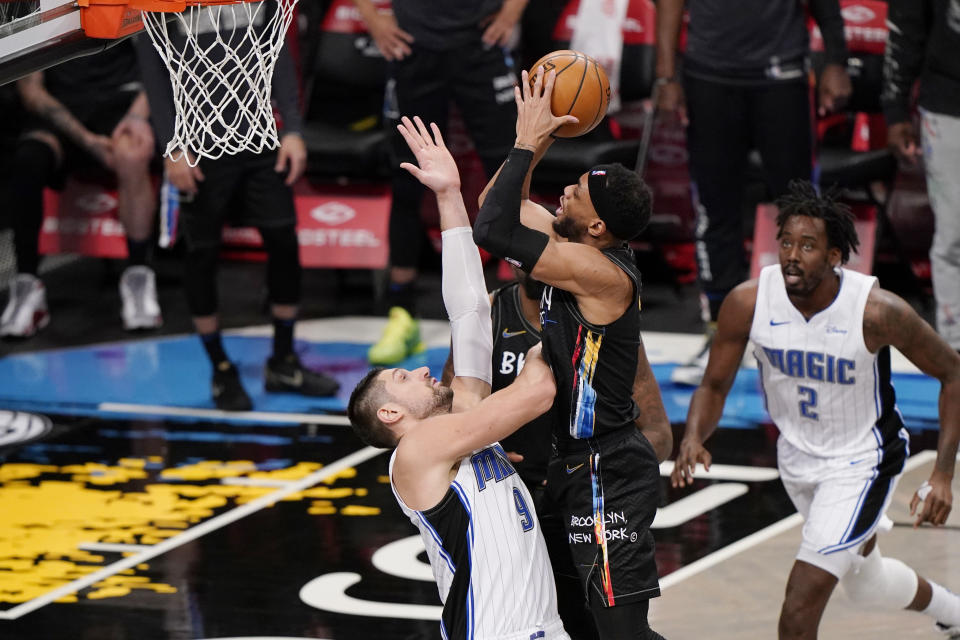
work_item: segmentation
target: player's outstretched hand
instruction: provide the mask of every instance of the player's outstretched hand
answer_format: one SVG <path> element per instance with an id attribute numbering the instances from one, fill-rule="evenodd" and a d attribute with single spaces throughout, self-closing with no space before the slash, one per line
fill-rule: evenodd
<path id="1" fill-rule="evenodd" d="M 711 454 L 698 442 L 691 440 L 685 439 L 680 442 L 679 452 L 671 475 L 671 484 L 674 488 L 687 486 L 693 482 L 695 468 L 697 463 L 703 464 L 705 470 L 709 471 L 712 460 Z"/>
<path id="2" fill-rule="evenodd" d="M 924 482 L 913 496 L 910 503 L 910 510 L 911 516 L 918 516 L 913 527 L 918 528 L 923 522 L 928 522 L 936 526 L 943 525 L 946 521 L 952 509 L 952 503 L 951 478 L 934 470 L 928 481 Z M 917 515 L 917 507 L 922 501 L 923 507 Z"/>
<path id="3" fill-rule="evenodd" d="M 439 127 L 434 123 L 430 123 L 433 137 L 419 116 L 415 116 L 412 122 L 409 117 L 403 116 L 397 127 L 416 159 L 417 165 L 406 162 L 401 163 L 400 167 L 411 173 L 416 179 L 436 193 L 454 190 L 459 192 L 460 186 L 459 171 L 451 154 L 445 145 Z"/>
<path id="4" fill-rule="evenodd" d="M 555 116 L 551 109 L 552 96 L 556 77 L 555 68 L 546 73 L 544 67 L 540 66 L 537 70 L 535 81 L 531 86 L 528 73 L 525 69 L 521 75 L 521 84 L 514 89 L 518 113 L 516 129 L 516 146 L 533 150 L 538 148 L 550 139 L 551 134 L 564 124 L 578 122 L 577 118 L 571 115 Z"/>

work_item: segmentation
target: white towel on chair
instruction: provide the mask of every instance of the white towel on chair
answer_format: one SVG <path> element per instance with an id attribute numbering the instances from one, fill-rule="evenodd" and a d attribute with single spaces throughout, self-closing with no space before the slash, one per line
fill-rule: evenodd
<path id="1" fill-rule="evenodd" d="M 614 113 L 620 109 L 619 78 L 623 44 L 623 26 L 626 16 L 629 0 L 581 0 L 578 10 L 571 41 L 571 48 L 591 56 L 602 66 L 608 75 L 611 91 L 608 113 Z"/>

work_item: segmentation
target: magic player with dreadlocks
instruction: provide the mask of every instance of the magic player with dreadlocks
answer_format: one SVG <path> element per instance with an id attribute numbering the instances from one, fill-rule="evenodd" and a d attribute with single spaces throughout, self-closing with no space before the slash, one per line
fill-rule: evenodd
<path id="1" fill-rule="evenodd" d="M 819 196 L 809 182 L 796 181 L 778 202 L 779 264 L 764 268 L 759 277 L 737 286 L 723 302 L 703 381 L 694 394 L 672 479 L 674 487 L 689 484 L 698 461 L 708 469 L 712 458 L 702 445 L 716 427 L 748 341 L 752 341 L 760 368 L 767 409 L 779 430 L 778 465 L 785 488 L 804 519 L 803 539 L 787 584 L 779 625 L 780 640 L 816 638 L 820 618 L 835 586 L 839 581 L 853 602 L 861 605 L 920 611 L 932 617 L 947 635 L 960 638 L 960 597 L 918 575 L 901 561 L 881 556 L 875 534 L 892 524 L 884 515 L 908 455 L 908 439 L 896 406 L 890 375 L 890 346 L 894 346 L 923 372 L 941 381 L 939 408 L 941 427 L 935 470 L 914 495 L 910 505 L 917 523 L 944 524 L 952 506 L 951 484 L 960 434 L 960 358 L 902 298 L 878 287 L 876 279 L 841 267 L 859 245 L 850 210 L 829 196 Z"/>

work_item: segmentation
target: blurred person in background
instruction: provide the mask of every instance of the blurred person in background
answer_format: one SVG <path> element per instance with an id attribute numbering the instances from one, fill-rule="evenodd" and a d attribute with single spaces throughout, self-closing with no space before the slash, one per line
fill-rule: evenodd
<path id="1" fill-rule="evenodd" d="M 267 392 L 282 391 L 311 396 L 332 396 L 340 386 L 331 376 L 305 368 L 294 350 L 294 332 L 301 295 L 301 268 L 292 186 L 306 167 L 306 148 L 302 138 L 297 73 L 287 48 L 282 47 L 273 77 L 273 96 L 283 121 L 279 149 L 260 152 L 246 151 L 214 159 L 201 158 L 195 167 L 186 161 L 190 150 L 164 157 L 165 176 L 180 193 L 180 214 L 179 231 L 185 245 L 184 286 L 194 326 L 212 366 L 211 395 L 218 409 L 230 411 L 248 411 L 254 406 L 240 379 L 239 371 L 223 348 L 218 311 L 217 273 L 223 225 L 228 221 L 258 228 L 267 255 L 266 276 L 273 328 L 273 350 L 264 367 L 264 386 Z M 154 115 L 158 138 L 163 149 L 173 136 L 175 114 L 172 87 L 166 66 L 145 37 L 137 38 L 144 78 Z M 223 47 L 213 47 L 218 32 L 225 37 L 238 28 L 246 28 L 245 13 L 226 10 L 221 14 L 206 7 L 207 17 L 193 21 L 200 45 L 212 56 Z M 186 37 L 181 24 L 169 36 L 179 49 Z M 254 19 L 267 23 L 262 11 Z M 225 121 L 236 120 L 227 113 Z"/>
<path id="2" fill-rule="evenodd" d="M 885 58 L 882 101 L 888 126 L 888 144 L 903 162 L 912 165 L 923 156 L 927 190 L 935 218 L 935 232 L 930 253 L 933 289 L 937 307 L 936 318 L 938 331 L 954 350 L 960 350 L 960 0 L 890 0 L 888 12 L 889 32 Z M 911 97 L 914 85 L 919 80 L 920 131 L 911 119 Z"/>
<path id="3" fill-rule="evenodd" d="M 390 316 L 381 338 L 371 348 L 368 355 L 371 364 L 392 365 L 423 349 L 416 314 L 416 284 L 424 231 L 420 216 L 424 187 L 399 167 L 402 161 L 411 162 L 413 157 L 393 125 L 401 114 L 417 114 L 426 122 L 435 122 L 446 136 L 450 101 L 456 103 L 488 177 L 492 176 L 513 144 L 516 113 L 512 92 L 516 81 L 513 61 L 506 47 L 528 0 L 394 0 L 391 12 L 380 12 L 372 0 L 353 0 L 376 43 L 390 64 L 385 107 L 387 124 L 391 128 L 394 155 L 389 236 L 390 266 L 386 300 Z"/>
<path id="4" fill-rule="evenodd" d="M 727 293 L 746 278 L 742 216 L 748 154 L 755 147 L 762 157 L 763 175 L 771 201 L 785 193 L 791 179 L 811 179 L 813 168 L 813 138 L 808 74 L 809 64 L 809 37 L 806 23 L 807 9 L 813 15 L 823 35 L 826 63 L 818 80 L 817 101 L 820 115 L 843 108 L 852 90 L 846 69 L 847 51 L 839 0 L 745 0 L 731 3 L 720 0 L 657 0 L 657 35 L 656 92 L 660 111 L 677 116 L 686 127 L 693 200 L 697 218 L 695 243 L 704 320 L 707 324 L 707 339 L 701 352 L 686 365 L 674 368 L 672 381 L 695 386 L 702 377 L 719 308 Z M 677 59 L 677 47 L 685 3 L 689 11 L 688 40 L 681 67 Z"/>
<path id="5" fill-rule="evenodd" d="M 127 235 L 128 265 L 120 279 L 123 324 L 127 330 L 156 328 L 163 324 L 156 294 L 155 275 L 149 265 L 157 197 L 148 170 L 155 149 L 147 100 L 142 90 L 136 56 L 130 42 L 123 42 L 97 55 L 69 61 L 18 80 L 17 89 L 27 115 L 24 131 L 16 146 L 9 177 L 9 213 L 14 234 L 16 273 L 10 285 L 10 297 L 0 320 L 0 337 L 30 337 L 50 322 L 45 287 L 37 275 L 40 262 L 38 243 L 43 217 L 43 191 L 45 187 L 62 188 L 69 173 L 99 177 L 111 173 L 117 180 L 117 213 Z"/>

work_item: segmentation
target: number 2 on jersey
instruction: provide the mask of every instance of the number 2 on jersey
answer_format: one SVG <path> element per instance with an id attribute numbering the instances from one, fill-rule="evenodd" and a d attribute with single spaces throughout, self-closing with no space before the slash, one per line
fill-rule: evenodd
<path id="1" fill-rule="evenodd" d="M 521 492 L 518 488 L 514 488 L 513 492 L 515 507 L 520 517 L 520 522 L 524 532 L 532 530 L 534 527 L 533 517 L 527 505 Z"/>
<path id="2" fill-rule="evenodd" d="M 818 398 L 816 390 L 810 387 L 802 386 L 798 386 L 798 391 L 801 395 L 801 399 L 799 405 L 801 415 L 809 419 L 818 420 L 818 413 L 813 409 L 816 407 Z"/>

